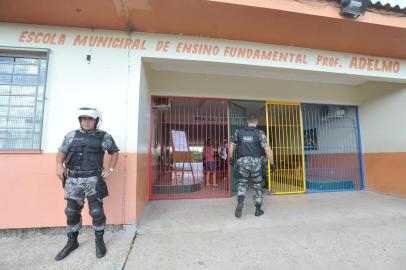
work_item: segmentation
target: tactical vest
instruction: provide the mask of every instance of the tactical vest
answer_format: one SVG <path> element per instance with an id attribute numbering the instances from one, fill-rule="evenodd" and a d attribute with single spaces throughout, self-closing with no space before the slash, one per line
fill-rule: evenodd
<path id="1" fill-rule="evenodd" d="M 238 158 L 247 157 L 261 157 L 262 151 L 261 149 L 262 147 L 260 143 L 259 136 L 259 131 L 257 128 L 253 127 L 246 127 L 237 131 L 237 142 Z"/>
<path id="2" fill-rule="evenodd" d="M 102 140 L 106 132 L 98 130 L 91 134 L 86 134 L 77 130 L 71 144 L 70 144 L 68 152 L 66 156 L 65 163 L 68 169 L 72 170 L 81 171 L 91 171 L 100 170 L 103 165 L 104 152 L 102 148 Z"/>

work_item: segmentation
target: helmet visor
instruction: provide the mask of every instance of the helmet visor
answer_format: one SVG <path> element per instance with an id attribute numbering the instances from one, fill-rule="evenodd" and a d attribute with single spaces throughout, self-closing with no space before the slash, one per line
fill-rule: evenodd
<path id="1" fill-rule="evenodd" d="M 94 119 L 100 118 L 99 117 L 99 115 L 96 109 L 95 108 L 91 108 L 83 107 L 84 108 L 80 108 L 78 112 L 78 117 L 90 117 Z"/>

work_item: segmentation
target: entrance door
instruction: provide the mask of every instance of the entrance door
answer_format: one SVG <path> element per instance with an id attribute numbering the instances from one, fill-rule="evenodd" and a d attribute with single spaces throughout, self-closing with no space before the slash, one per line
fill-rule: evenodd
<path id="1" fill-rule="evenodd" d="M 357 107 L 353 106 L 314 104 L 302 104 L 301 107 L 303 116 L 304 142 L 306 173 L 306 182 L 307 192 L 339 191 L 350 190 L 358 190 L 363 188 L 361 154 Z"/>
<path id="2" fill-rule="evenodd" d="M 152 127 L 151 132 L 150 165 L 150 199 L 157 199 L 195 198 L 226 197 L 230 195 L 228 172 L 228 167 L 220 158 L 221 150 L 228 138 L 228 104 L 226 100 L 219 99 L 176 97 L 152 97 L 151 118 Z"/>
<path id="3" fill-rule="evenodd" d="M 267 135 L 269 142 L 274 154 L 274 158 L 277 168 L 274 173 L 268 172 L 269 189 L 272 193 L 277 194 L 304 193 L 306 189 L 305 175 L 304 170 L 304 152 L 303 141 L 302 120 L 300 103 L 266 101 Z"/>

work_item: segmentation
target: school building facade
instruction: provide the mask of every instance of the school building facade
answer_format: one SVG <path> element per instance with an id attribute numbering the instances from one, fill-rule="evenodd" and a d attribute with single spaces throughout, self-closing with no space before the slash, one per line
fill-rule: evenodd
<path id="1" fill-rule="evenodd" d="M 266 175 L 268 191 L 279 194 L 369 189 L 405 197 L 406 127 L 403 120 L 406 113 L 406 32 L 405 3 L 394 5 L 389 1 L 368 1 L 368 11 L 356 19 L 340 16 L 341 5 L 336 1 L 218 0 L 128 1 L 98 0 L 69 2 L 44 0 L 40 1 L 3 1 L 0 5 L 0 170 L 3 174 L 0 178 L 0 229 L 65 226 L 63 190 L 55 172 L 56 151 L 66 133 L 79 127 L 76 110 L 83 105 L 92 104 L 102 110 L 103 118 L 100 128 L 110 133 L 121 150 L 117 167 L 108 183 L 110 196 L 105 199 L 107 222 L 111 224 L 137 224 L 149 200 L 160 199 L 231 197 L 235 193 L 236 177 L 231 164 L 221 164 L 220 154 L 223 143 L 228 143 L 234 131 L 244 125 L 247 115 L 253 113 L 258 115 L 260 128 L 266 131 L 275 155 L 278 172 Z M 206 170 L 204 152 L 209 137 L 217 153 L 217 187 L 205 184 Z M 92 221 L 84 214 L 84 225 Z"/>

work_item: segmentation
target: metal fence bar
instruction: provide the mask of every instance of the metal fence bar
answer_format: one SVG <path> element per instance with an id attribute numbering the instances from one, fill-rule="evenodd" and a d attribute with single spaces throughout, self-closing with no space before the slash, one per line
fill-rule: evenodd
<path id="1" fill-rule="evenodd" d="M 356 111 L 356 117 L 357 135 L 357 141 L 359 152 L 359 156 L 358 154 L 359 159 L 361 175 L 360 176 L 360 189 L 364 189 L 365 187 L 364 165 L 362 154 L 363 154 L 363 152 L 361 140 L 361 132 L 359 116 L 359 111 L 357 106 Z"/>
<path id="2" fill-rule="evenodd" d="M 270 140 L 271 147 L 274 151 L 275 161 L 277 165 L 277 170 L 270 176 L 272 189 L 272 193 L 279 194 L 301 193 L 305 192 L 305 183 L 303 169 L 303 147 L 301 135 L 301 124 L 300 106 L 298 103 L 288 102 L 276 102 L 268 101 L 267 104 L 268 109 L 267 113 L 268 117 L 268 125 L 267 127 Z"/>
<path id="3" fill-rule="evenodd" d="M 304 137 L 308 139 L 308 133 L 313 130 L 311 137 L 312 141 L 316 141 L 313 147 L 309 147 L 310 144 L 305 142 L 306 151 L 306 176 L 309 192 L 335 191 L 344 190 L 354 190 L 362 188 L 362 169 L 360 155 L 359 130 L 357 119 L 357 108 L 353 106 L 330 105 L 308 104 L 302 104 L 302 110 L 304 115 L 303 120 Z"/>
<path id="4" fill-rule="evenodd" d="M 152 113 L 156 123 L 153 128 L 154 139 L 150 151 L 152 158 L 150 166 L 153 178 L 150 183 L 152 192 L 151 199 L 201 198 L 216 197 L 229 197 L 228 171 L 226 166 L 221 162 L 220 153 L 222 142 L 228 139 L 228 117 L 225 113 L 228 104 L 222 100 L 179 97 L 152 97 Z M 210 168 L 215 168 L 209 173 L 207 161 L 203 161 L 203 153 L 207 148 L 215 161 L 210 164 Z M 212 140 L 211 153 L 207 144 L 208 138 Z M 209 180 L 211 185 L 206 185 Z"/>
<path id="5" fill-rule="evenodd" d="M 294 169 L 295 169 L 293 161 L 294 156 L 295 152 L 295 143 L 292 139 L 291 135 L 291 131 L 294 125 L 294 124 L 290 116 L 291 108 L 290 106 L 285 106 L 286 110 L 286 135 L 288 144 L 287 145 L 288 155 L 287 157 L 288 161 L 287 166 L 289 171 L 288 172 L 288 179 L 291 179 L 291 185 L 289 185 L 289 191 L 291 192 L 293 191 L 295 186 L 298 186 L 298 181 L 299 180 L 294 177 Z"/>

